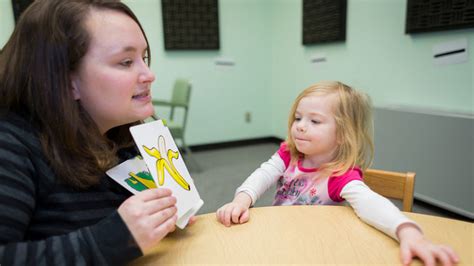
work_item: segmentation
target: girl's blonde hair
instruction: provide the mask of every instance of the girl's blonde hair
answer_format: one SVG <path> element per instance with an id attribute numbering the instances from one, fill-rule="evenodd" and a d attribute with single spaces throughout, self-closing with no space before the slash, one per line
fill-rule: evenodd
<path id="1" fill-rule="evenodd" d="M 336 138 L 339 143 L 333 161 L 325 164 L 320 167 L 321 176 L 333 175 L 338 176 L 343 174 L 357 165 L 364 170 L 370 166 L 373 160 L 374 149 L 373 138 L 373 126 L 371 101 L 368 95 L 362 92 L 356 90 L 340 82 L 334 81 L 323 81 L 310 86 L 298 95 L 291 109 L 288 124 L 288 131 L 287 146 L 290 152 L 292 164 L 304 155 L 297 150 L 292 136 L 291 129 L 295 119 L 295 113 L 298 105 L 302 98 L 312 95 L 322 95 L 335 94 L 337 99 L 334 103 L 333 110 L 336 123 Z"/>

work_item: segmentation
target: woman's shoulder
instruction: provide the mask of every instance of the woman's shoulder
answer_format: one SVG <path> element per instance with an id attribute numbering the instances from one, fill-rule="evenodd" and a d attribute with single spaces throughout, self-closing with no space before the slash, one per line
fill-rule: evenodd
<path id="1" fill-rule="evenodd" d="M 1 129 L 5 129 L 7 127 L 11 127 L 12 129 L 17 128 L 20 132 L 22 129 L 31 131 L 33 128 L 33 126 L 31 122 L 29 122 L 26 115 L 21 113 L 11 112 L 7 111 L 3 109 L 0 109 L 0 125 L 2 125 Z"/>
<path id="2" fill-rule="evenodd" d="M 40 147 L 39 139 L 35 127 L 23 116 L 19 114 L 10 112 L 0 112 L 0 139 L 1 147 L 10 147 L 15 146 L 19 147 L 21 146 L 26 147 L 30 149 L 37 150 L 38 147 Z"/>

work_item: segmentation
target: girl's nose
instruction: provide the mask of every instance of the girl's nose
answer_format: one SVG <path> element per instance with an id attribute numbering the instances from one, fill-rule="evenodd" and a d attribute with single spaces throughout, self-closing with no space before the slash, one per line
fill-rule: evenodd
<path id="1" fill-rule="evenodd" d="M 300 122 L 300 123 L 297 124 L 297 130 L 301 132 L 303 132 L 307 129 L 306 128 L 303 124 L 303 123 Z"/>

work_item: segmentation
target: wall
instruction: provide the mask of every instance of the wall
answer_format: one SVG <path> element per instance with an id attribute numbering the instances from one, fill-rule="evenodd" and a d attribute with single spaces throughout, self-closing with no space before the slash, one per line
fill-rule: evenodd
<path id="1" fill-rule="evenodd" d="M 189 145 L 271 136 L 285 138 L 287 114 L 293 99 L 302 89 L 319 80 L 336 79 L 364 90 L 370 94 L 376 107 L 403 105 L 453 112 L 473 113 L 473 69 L 474 53 L 469 53 L 469 62 L 441 67 L 434 66 L 432 62 L 432 46 L 441 42 L 463 38 L 469 38 L 469 51 L 474 41 L 474 29 L 459 30 L 409 35 L 404 34 L 404 25 L 406 1 L 394 0 L 348 0 L 347 37 L 345 42 L 306 46 L 301 45 L 301 30 L 302 0 L 219 0 L 219 10 L 221 49 L 217 51 L 196 51 L 170 52 L 164 50 L 162 38 L 161 1 L 157 0 L 126 0 L 127 4 L 137 13 L 147 33 L 152 50 L 152 68 L 158 77 L 153 85 L 155 98 L 166 99 L 170 97 L 172 84 L 176 77 L 190 78 L 193 83 L 193 90 L 187 137 Z M 0 0 L 0 47 L 5 43 L 14 26 L 10 0 Z M 236 63 L 234 67 L 217 67 L 214 63 L 215 57 L 226 57 L 234 59 Z M 309 59 L 316 54 L 326 55 L 327 62 L 314 66 Z M 252 123 L 245 123 L 244 115 L 248 111 L 252 113 Z M 165 110 L 160 108 L 159 113 L 166 116 Z"/>
<path id="2" fill-rule="evenodd" d="M 10 0 L 0 0 L 0 49 L 2 48 L 8 39 L 10 35 L 13 30 L 14 24 L 14 17 Z"/>
<path id="3" fill-rule="evenodd" d="M 473 191 L 474 167 L 473 163 L 474 153 L 474 117 L 442 113 L 428 112 L 421 112 L 417 110 L 407 110 L 407 108 L 375 108 L 375 156 L 374 167 L 381 169 L 387 169 L 397 171 L 416 171 L 415 186 L 415 197 L 424 201 L 474 219 Z"/>
<path id="4" fill-rule="evenodd" d="M 286 135 L 286 126 L 287 112 L 292 101 L 300 91 L 318 80 L 340 80 L 367 92 L 371 95 L 375 106 L 382 107 L 397 105 L 413 106 L 418 108 L 454 112 L 473 113 L 473 71 L 474 53 L 469 52 L 469 62 L 441 67 L 434 66 L 432 60 L 432 46 L 442 42 L 464 38 L 468 38 L 470 51 L 474 42 L 474 29 L 459 30 L 409 35 L 404 34 L 406 1 L 394 0 L 348 0 L 347 21 L 347 34 L 345 42 L 306 46 L 302 46 L 301 21 L 302 13 L 301 0 L 273 0 L 272 5 L 271 19 L 272 25 L 270 39 L 272 53 L 271 69 L 272 111 L 273 133 L 282 138 Z M 327 62 L 316 65 L 310 63 L 310 57 L 317 54 L 326 55 Z"/>

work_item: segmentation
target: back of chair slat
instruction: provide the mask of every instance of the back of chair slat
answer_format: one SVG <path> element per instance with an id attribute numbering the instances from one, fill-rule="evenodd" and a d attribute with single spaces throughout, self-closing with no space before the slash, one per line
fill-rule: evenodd
<path id="1" fill-rule="evenodd" d="M 176 105 L 182 106 L 183 107 L 187 107 L 189 101 L 190 91 L 190 86 L 191 88 L 189 81 L 185 79 L 177 79 L 175 82 L 172 94 L 171 102 Z"/>
<path id="2" fill-rule="evenodd" d="M 364 173 L 364 182 L 374 191 L 386 197 L 391 198 L 402 200 L 403 204 L 403 211 L 408 211 L 409 213 L 412 209 L 414 189 L 414 183 L 415 173 L 411 172 L 404 172 L 406 173 L 399 172 L 387 171 L 372 169 L 367 169 Z"/>

